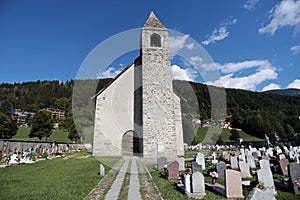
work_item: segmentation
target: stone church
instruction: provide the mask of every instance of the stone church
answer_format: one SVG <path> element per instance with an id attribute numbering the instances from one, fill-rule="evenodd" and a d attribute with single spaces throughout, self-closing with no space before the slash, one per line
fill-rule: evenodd
<path id="1" fill-rule="evenodd" d="M 96 104 L 93 149 L 93 156 L 139 156 L 148 159 L 164 156 L 171 160 L 184 155 L 182 123 L 180 101 L 179 97 L 173 92 L 172 77 L 170 62 L 169 40 L 168 31 L 152 11 L 141 31 L 140 46 L 140 56 L 136 59 L 114 78 L 114 80 L 110 83 L 96 95 Z"/>

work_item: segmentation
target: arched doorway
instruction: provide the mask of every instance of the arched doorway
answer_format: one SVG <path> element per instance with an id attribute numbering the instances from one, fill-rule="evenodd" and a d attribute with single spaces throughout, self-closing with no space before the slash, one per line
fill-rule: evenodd
<path id="1" fill-rule="evenodd" d="M 122 138 L 122 156 L 141 156 L 142 150 L 141 151 L 142 143 L 142 138 L 139 137 L 137 133 L 131 130 L 126 132 L 125 133 Z"/>

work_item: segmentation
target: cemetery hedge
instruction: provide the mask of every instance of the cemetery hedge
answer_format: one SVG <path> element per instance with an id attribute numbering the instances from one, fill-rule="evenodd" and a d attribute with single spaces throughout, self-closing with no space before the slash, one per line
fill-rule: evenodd
<path id="1" fill-rule="evenodd" d="M 100 179 L 99 173 L 99 161 L 91 156 L 87 158 L 79 158 L 90 154 L 83 152 L 73 154 L 71 158 L 65 159 L 61 158 L 57 158 L 50 160 L 42 161 L 31 164 L 23 164 L 0 169 L 0 178 L 1 182 L 0 193 L 0 199 L 75 199 L 82 199 L 96 186 Z M 105 166 L 106 171 L 109 169 Z"/>

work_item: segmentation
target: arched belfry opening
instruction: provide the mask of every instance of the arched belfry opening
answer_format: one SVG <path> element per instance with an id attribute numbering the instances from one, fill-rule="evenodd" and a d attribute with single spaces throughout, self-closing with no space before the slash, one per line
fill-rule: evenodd
<path id="1" fill-rule="evenodd" d="M 125 132 L 122 138 L 122 156 L 141 156 L 142 152 L 142 140 L 135 131 L 130 130 L 130 131 Z"/>
<path id="2" fill-rule="evenodd" d="M 153 47 L 161 47 L 161 39 L 160 35 L 159 35 L 155 33 L 153 33 L 150 37 L 150 46 Z"/>

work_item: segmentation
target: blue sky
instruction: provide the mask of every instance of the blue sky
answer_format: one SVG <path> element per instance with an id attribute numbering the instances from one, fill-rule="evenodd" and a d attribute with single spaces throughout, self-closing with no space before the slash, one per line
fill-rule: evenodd
<path id="1" fill-rule="evenodd" d="M 123 31 L 142 27 L 150 12 L 154 11 L 157 16 L 167 28 L 183 34 L 176 37 L 171 35 L 170 47 L 177 51 L 184 48 L 193 49 L 193 42 L 201 45 L 212 58 L 212 63 L 203 63 L 201 57 L 194 56 L 183 60 L 176 56 L 172 56 L 172 71 L 175 78 L 207 83 L 230 88 L 237 88 L 255 91 L 283 88 L 300 88 L 300 0 L 267 0 L 236 0 L 220 1 L 216 0 L 204 1 L 142 1 L 138 0 L 130 1 L 60 1 L 56 0 L 46 1 L 23 1 L 5 0 L 0 2 L 0 83 L 5 82 L 9 83 L 42 80 L 60 80 L 64 81 L 74 79 L 82 63 L 88 54 L 98 45 L 105 40 Z M 135 51 L 119 58 L 108 66 L 100 66 L 106 69 L 97 74 L 98 77 L 112 77 L 137 57 L 139 52 Z M 200 65 L 206 69 L 212 65 L 220 71 L 220 77 L 212 81 L 206 81 L 197 74 L 193 68 L 194 65 Z"/>

